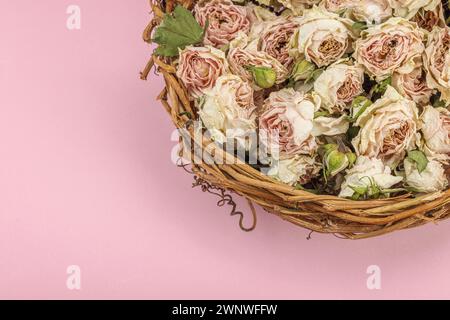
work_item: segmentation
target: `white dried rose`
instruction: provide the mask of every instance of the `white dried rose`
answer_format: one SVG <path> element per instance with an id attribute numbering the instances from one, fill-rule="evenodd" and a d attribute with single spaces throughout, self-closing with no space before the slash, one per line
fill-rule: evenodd
<path id="1" fill-rule="evenodd" d="M 356 21 L 360 21 L 365 22 L 368 24 L 378 24 L 384 21 L 392 16 L 392 9 L 389 4 L 387 0 L 325 0 L 321 2 L 321 6 L 322 6 L 329 11 L 334 12 L 340 12 L 344 11 L 344 16 L 348 17 Z"/>
<path id="2" fill-rule="evenodd" d="M 441 99 L 450 104 L 450 28 L 448 27 L 443 28 L 435 27 L 429 35 L 427 45 L 423 55 L 424 67 L 427 72 L 426 80 L 429 87 L 439 90 L 441 94 Z"/>
<path id="3" fill-rule="evenodd" d="M 302 13 L 304 9 L 308 8 L 315 4 L 317 4 L 322 0 L 276 0 L 284 6 L 289 9 L 295 14 L 300 14 Z"/>
<path id="4" fill-rule="evenodd" d="M 377 191 L 388 189 L 404 179 L 401 177 L 391 175 L 391 169 L 380 160 L 363 156 L 358 156 L 354 166 L 346 171 L 345 179 L 341 186 L 339 197 L 351 198 L 356 193 L 369 196 L 374 196 Z"/>
<path id="5" fill-rule="evenodd" d="M 404 158 L 406 151 L 413 149 L 419 137 L 417 132 L 419 127 L 418 111 L 414 102 L 403 97 L 392 87 L 389 85 L 383 97 L 377 100 L 364 111 L 356 120 L 355 125 L 360 127 L 359 134 L 351 141 L 357 154 L 380 159 L 389 165 L 394 165 Z"/>
<path id="6" fill-rule="evenodd" d="M 350 15 L 352 19 L 359 21 L 363 21 L 369 24 L 379 24 L 392 16 L 392 10 L 387 1 L 388 0 L 363 0 L 361 1 L 357 1 L 355 6 L 350 10 Z"/>
<path id="7" fill-rule="evenodd" d="M 425 48 L 422 42 L 424 35 L 423 31 L 416 24 L 402 18 L 392 18 L 381 24 L 370 27 L 361 33 L 361 37 L 356 41 L 354 57 L 357 63 L 362 65 L 370 76 L 374 78 L 378 81 L 388 78 L 394 71 L 400 73 L 410 73 L 415 67 L 415 63 L 423 52 Z"/>
<path id="8" fill-rule="evenodd" d="M 395 72 L 392 77 L 392 85 L 399 93 L 415 102 L 419 105 L 425 105 L 429 103 L 430 99 L 434 92 L 434 90 L 428 86 L 426 79 L 426 75 L 425 71 L 422 66 L 421 57 L 412 72 L 404 74 L 398 73 Z"/>
<path id="9" fill-rule="evenodd" d="M 326 66 L 340 59 L 347 52 L 351 49 L 352 36 L 354 37 L 352 28 L 353 22 L 349 19 L 343 18 L 338 15 L 318 7 L 313 8 L 305 11 L 303 16 L 294 18 L 299 27 L 290 44 L 291 49 L 290 54 L 295 57 L 299 58 L 303 58 L 310 62 L 314 62 L 317 66 L 321 67 Z"/>
<path id="10" fill-rule="evenodd" d="M 426 106 L 420 118 L 422 123 L 422 132 L 425 143 L 424 148 L 428 156 L 429 155 L 444 160 L 450 158 L 450 111 L 444 108 L 434 108 L 431 106 Z"/>
<path id="11" fill-rule="evenodd" d="M 314 83 L 314 91 L 321 97 L 322 107 L 332 113 L 342 113 L 349 105 L 355 97 L 363 92 L 364 72 L 363 68 L 359 66 L 349 65 L 348 62 L 340 62 L 332 65 L 323 72 L 321 74 Z"/>
<path id="12" fill-rule="evenodd" d="M 312 155 L 317 148 L 317 144 L 312 134 L 314 113 L 321 104 L 313 95 L 306 95 L 296 91 L 291 88 L 286 88 L 279 91 L 271 93 L 264 103 L 263 108 L 264 112 L 259 116 L 260 139 L 261 143 L 267 146 L 272 155 L 274 149 L 281 154 L 291 156 L 297 154 L 307 154 Z"/>
<path id="13" fill-rule="evenodd" d="M 345 114 L 337 118 L 324 116 L 320 116 L 314 119 L 313 126 L 312 135 L 317 136 L 325 135 L 326 136 L 332 136 L 346 133 L 349 129 L 349 125 L 348 116 Z"/>
<path id="14" fill-rule="evenodd" d="M 414 191 L 428 193 L 440 191 L 445 189 L 448 185 L 448 181 L 442 164 L 435 160 L 429 161 L 426 168 L 421 172 L 417 169 L 417 165 L 412 161 L 407 158 L 404 162 L 405 174 L 405 179 L 407 187 L 412 187 Z"/>
<path id="15" fill-rule="evenodd" d="M 433 10 L 442 0 L 388 0 L 391 6 L 394 10 L 394 15 L 402 17 L 408 19 L 412 18 L 420 9 L 429 10 Z"/>
<path id="16" fill-rule="evenodd" d="M 267 174 L 269 176 L 277 180 L 292 186 L 298 184 L 302 185 L 310 182 L 310 180 L 318 175 L 321 169 L 321 164 L 316 161 L 315 157 L 308 156 L 304 155 L 295 155 L 295 156 L 288 158 L 278 160 L 274 160 L 274 162 Z"/>
<path id="17" fill-rule="evenodd" d="M 255 133 L 256 127 L 256 119 L 255 106 L 253 100 L 253 90 L 250 85 L 239 77 L 234 75 L 225 75 L 218 78 L 214 88 L 206 92 L 204 96 L 200 99 L 198 105 L 200 117 L 212 138 L 219 143 L 224 143 L 229 139 L 236 139 L 243 145 L 245 138 Z"/>

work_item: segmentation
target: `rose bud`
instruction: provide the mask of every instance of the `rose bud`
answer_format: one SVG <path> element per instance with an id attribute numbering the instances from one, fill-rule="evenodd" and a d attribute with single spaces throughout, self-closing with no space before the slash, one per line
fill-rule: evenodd
<path id="1" fill-rule="evenodd" d="M 257 86 L 264 89 L 267 89 L 273 86 L 276 82 L 277 77 L 276 73 L 272 68 L 266 67 L 260 67 L 250 66 L 249 69 L 252 72 L 253 78 Z"/>

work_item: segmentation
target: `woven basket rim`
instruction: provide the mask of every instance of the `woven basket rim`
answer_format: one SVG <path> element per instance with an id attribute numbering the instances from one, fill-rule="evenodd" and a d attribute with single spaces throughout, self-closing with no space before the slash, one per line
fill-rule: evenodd
<path id="1" fill-rule="evenodd" d="M 252 203 L 257 204 L 266 210 L 292 223 L 315 232 L 324 233 L 331 233 L 343 238 L 352 239 L 362 239 L 386 234 L 397 230 L 406 229 L 422 225 L 432 221 L 436 222 L 450 217 L 450 188 L 444 191 L 415 196 L 411 194 L 405 194 L 395 197 L 383 199 L 357 201 L 338 197 L 333 195 L 318 195 L 302 190 L 298 190 L 263 174 L 249 165 L 241 162 L 233 155 L 227 155 L 233 157 L 237 164 L 192 164 L 192 171 L 196 177 L 211 186 L 215 186 L 222 190 L 228 190 L 244 197 L 248 200 L 254 216 L 255 211 Z M 193 132 L 189 125 L 191 120 L 186 113 L 196 114 L 183 85 L 177 78 L 173 59 L 163 58 L 153 54 L 141 74 L 141 78 L 145 81 L 152 67 L 163 76 L 166 86 L 158 97 L 178 129 L 187 129 L 193 138 Z M 193 6 L 196 0 L 157 0 L 150 2 L 153 14 L 152 19 L 144 31 L 143 38 L 147 43 L 151 43 L 152 32 L 158 25 L 166 12 L 171 12 L 178 3 L 188 8 Z M 211 141 L 203 137 L 202 144 L 211 146 Z M 224 153 L 222 149 L 214 145 L 214 153 Z M 241 228 L 245 229 L 242 224 L 242 215 L 239 223 Z M 246 230 L 254 229 L 254 225 Z"/>

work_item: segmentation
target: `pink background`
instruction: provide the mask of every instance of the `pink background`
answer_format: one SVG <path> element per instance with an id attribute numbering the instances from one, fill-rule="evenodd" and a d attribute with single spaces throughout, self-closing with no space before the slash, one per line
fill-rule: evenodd
<path id="1" fill-rule="evenodd" d="M 314 233 L 311 240 L 306 240 L 308 233 L 260 210 L 258 228 L 252 233 L 242 233 L 237 226 L 237 218 L 229 218 L 228 209 L 215 207 L 216 199 L 190 187 L 193 178 L 171 164 L 170 153 L 175 144 L 169 139 L 173 128 L 163 108 L 154 98 L 162 87 L 162 79 L 152 76 L 148 82 L 139 81 L 138 74 L 150 53 L 150 48 L 141 41 L 140 35 L 148 20 L 148 0 L 26 0 L 14 1 L 0 0 L 1 19 L 0 86 L 0 298 L 60 298 L 64 299 L 95 298 L 252 298 L 256 299 L 345 298 L 450 298 L 450 223 L 432 225 L 375 239 L 352 242 Z M 66 7 L 71 4 L 80 5 L 82 15 L 82 30 L 69 31 L 66 27 Z M 380 266 L 382 273 L 382 290 L 368 290 L 366 268 L 373 264 Z M 66 267 L 80 265 L 82 290 L 68 290 L 66 286 Z"/>

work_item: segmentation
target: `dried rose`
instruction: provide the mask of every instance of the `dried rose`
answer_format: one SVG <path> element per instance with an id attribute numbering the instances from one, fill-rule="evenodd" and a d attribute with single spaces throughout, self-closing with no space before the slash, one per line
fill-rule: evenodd
<path id="1" fill-rule="evenodd" d="M 306 155 L 296 155 L 292 157 L 276 160 L 274 162 L 267 174 L 268 176 L 292 186 L 294 186 L 298 184 L 303 185 L 311 181 L 312 178 L 316 177 L 319 173 L 321 168 L 321 164 L 313 157 Z"/>
<path id="2" fill-rule="evenodd" d="M 194 10 L 196 19 L 202 27 L 207 27 L 204 43 L 218 48 L 228 44 L 231 41 L 236 38 L 239 32 L 249 33 L 251 25 L 250 11 L 246 7 L 235 5 L 230 0 L 210 0 L 208 1 L 199 1 L 196 5 Z"/>
<path id="3" fill-rule="evenodd" d="M 321 98 L 323 107 L 331 113 L 340 113 L 348 108 L 353 99 L 364 91 L 362 86 L 364 81 L 364 71 L 362 67 L 349 64 L 347 60 L 333 64 L 328 68 L 318 77 L 314 83 L 314 90 Z"/>
<path id="4" fill-rule="evenodd" d="M 195 47 L 189 46 L 180 52 L 180 56 L 177 71 L 177 77 L 181 80 L 192 97 L 190 98 L 197 98 L 203 95 L 205 91 L 212 88 L 215 84 L 216 80 L 228 70 L 228 66 L 227 61 L 223 52 L 212 47 Z"/>
<path id="5" fill-rule="evenodd" d="M 394 15 L 408 19 L 412 18 L 422 7 L 425 10 L 433 10 L 442 0 L 388 0 L 391 6 L 394 10 Z"/>
<path id="6" fill-rule="evenodd" d="M 415 102 L 419 105 L 425 105 L 430 102 L 430 98 L 434 92 L 434 90 L 427 86 L 426 75 L 421 62 L 418 62 L 412 72 L 403 74 L 399 73 L 394 73 L 392 77 L 392 85 L 399 93 Z"/>
<path id="7" fill-rule="evenodd" d="M 264 111 L 260 116 L 259 123 L 261 141 L 266 145 L 272 154 L 275 150 L 280 154 L 288 155 L 301 154 L 313 154 L 317 147 L 316 141 L 312 133 L 314 112 L 318 109 L 320 102 L 316 100 L 310 95 L 304 95 L 290 88 L 274 92 L 266 99 L 263 107 Z"/>
<path id="8" fill-rule="evenodd" d="M 420 117 L 422 125 L 422 131 L 425 144 L 424 148 L 427 154 L 427 155 L 435 157 L 442 160 L 448 160 L 450 157 L 450 111 L 444 108 L 434 108 L 431 106 L 426 106 Z"/>
<path id="9" fill-rule="evenodd" d="M 416 163 L 407 158 L 406 158 L 404 162 L 405 174 L 405 181 L 407 186 L 417 192 L 430 193 L 440 191 L 445 189 L 448 185 L 448 181 L 442 164 L 435 160 L 432 160 L 427 163 L 425 170 L 419 171 Z"/>
<path id="10" fill-rule="evenodd" d="M 317 7 L 305 11 L 304 15 L 295 19 L 299 26 L 297 33 L 293 38 L 290 44 L 290 54 L 297 58 L 304 59 L 310 62 L 314 62 L 319 67 L 326 66 L 340 59 L 351 47 L 353 32 L 351 28 L 353 22 L 348 19 L 342 18 L 338 15 Z"/>
<path id="11" fill-rule="evenodd" d="M 280 62 L 285 67 L 290 70 L 292 67 L 294 59 L 289 54 L 289 44 L 299 25 L 291 19 L 279 18 L 278 19 L 270 21 L 264 24 L 263 29 L 260 33 L 259 44 L 259 49 L 265 52 Z"/>
<path id="12" fill-rule="evenodd" d="M 443 11 L 442 3 L 440 3 L 433 9 L 428 11 L 421 8 L 411 20 L 415 22 L 422 28 L 430 32 L 435 26 L 444 27 L 446 25 Z"/>
<path id="13" fill-rule="evenodd" d="M 356 119 L 355 125 L 360 127 L 359 134 L 351 141 L 354 147 L 358 156 L 363 155 L 372 158 L 377 158 L 382 160 L 389 165 L 394 165 L 404 158 L 406 151 L 413 149 L 418 139 L 417 132 L 420 126 L 417 107 L 414 102 L 405 98 L 398 93 L 393 87 L 389 86 L 386 91 L 385 95 L 366 108 L 364 112 Z"/>
<path id="14" fill-rule="evenodd" d="M 285 81 L 289 75 L 289 71 L 277 60 L 265 52 L 259 51 L 252 45 L 249 46 L 247 37 L 239 37 L 232 43 L 227 57 L 231 72 L 252 83 L 255 85 L 255 89 L 262 89 L 256 84 L 254 74 L 252 71 L 256 67 L 261 67 L 271 69 L 276 75 L 275 83 L 279 84 Z"/>
<path id="15" fill-rule="evenodd" d="M 439 90 L 441 94 L 441 99 L 450 104 L 450 28 L 448 27 L 443 28 L 435 27 L 428 37 L 426 49 L 423 55 L 424 67 L 427 72 L 426 80 L 429 87 Z"/>
<path id="16" fill-rule="evenodd" d="M 392 18 L 382 24 L 373 26 L 362 32 L 362 37 L 356 41 L 356 49 L 354 55 L 356 62 L 364 66 L 368 74 L 380 81 L 389 77 L 393 72 L 404 73 L 410 73 L 415 67 L 415 61 L 423 52 L 425 48 L 422 42 L 424 35 L 420 28 L 414 23 L 408 21 L 402 18 Z"/>
<path id="17" fill-rule="evenodd" d="M 391 175 L 391 169 L 380 160 L 375 158 L 371 158 L 364 156 L 358 156 L 355 165 L 346 172 L 345 180 L 341 187 L 340 197 L 359 199 L 361 197 L 378 197 L 381 193 L 388 192 L 389 188 L 402 181 L 402 177 L 395 176 Z"/>

